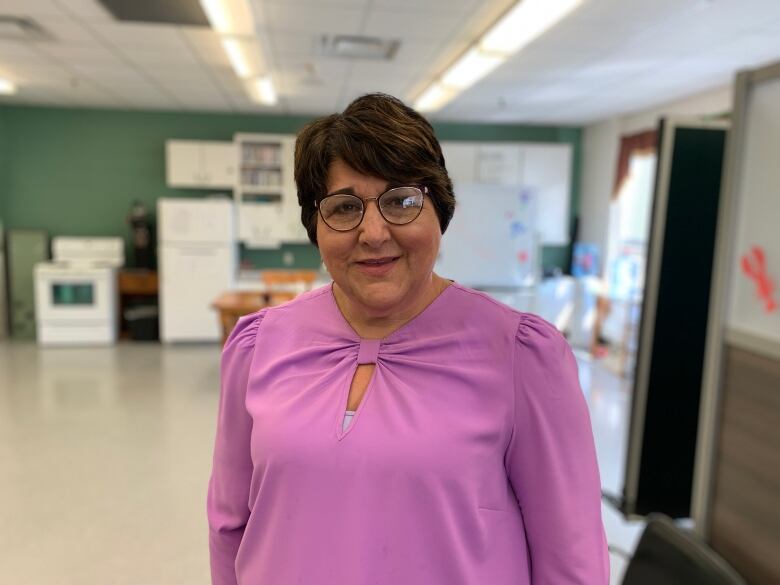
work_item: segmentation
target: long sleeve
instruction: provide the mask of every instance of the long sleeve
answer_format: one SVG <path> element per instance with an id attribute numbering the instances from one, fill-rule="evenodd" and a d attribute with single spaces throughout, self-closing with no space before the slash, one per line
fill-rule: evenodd
<path id="1" fill-rule="evenodd" d="M 601 514 L 600 483 L 593 437 L 587 405 L 579 384 L 576 361 L 566 341 L 552 325 L 533 315 L 523 315 L 517 333 L 514 360 L 515 399 L 514 426 L 505 460 L 507 471 L 524 519 L 530 556 L 532 585 L 607 585 L 609 581 L 609 562 Z"/>
<path id="2" fill-rule="evenodd" d="M 212 581 L 213 585 L 236 585 L 235 560 L 249 516 L 249 495 L 252 466 L 250 454 L 250 438 L 252 423 L 245 407 L 245 395 L 258 327 L 265 313 L 261 313 L 241 318 L 234 328 L 224 347 L 221 362 L 221 387 L 212 472 L 209 484 L 207 500 L 207 512 L 209 527 L 209 543 Z"/>

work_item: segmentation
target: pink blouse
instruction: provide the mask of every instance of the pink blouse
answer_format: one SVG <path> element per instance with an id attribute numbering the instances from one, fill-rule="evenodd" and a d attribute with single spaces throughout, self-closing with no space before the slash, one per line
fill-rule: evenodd
<path id="1" fill-rule="evenodd" d="M 554 327 L 536 316 L 515 311 L 474 290 L 453 283 L 418 316 L 382 340 L 361 339 L 341 315 L 329 285 L 300 296 L 292 302 L 241 318 L 226 344 L 222 359 L 222 385 L 212 474 L 208 495 L 212 582 L 221 585 L 608 585 L 608 559 L 600 509 L 600 484 L 588 411 L 578 380 L 576 362 L 567 343 Z M 376 363 L 372 379 L 351 424 L 345 429 L 343 423 L 351 379 L 358 364 Z"/>

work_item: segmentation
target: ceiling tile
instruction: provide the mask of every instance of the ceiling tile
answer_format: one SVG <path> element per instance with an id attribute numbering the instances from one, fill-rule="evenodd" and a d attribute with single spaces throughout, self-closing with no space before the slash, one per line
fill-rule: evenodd
<path id="1" fill-rule="evenodd" d="M 189 28 L 182 28 L 179 31 L 183 41 L 197 57 L 202 62 L 209 65 L 215 65 L 230 68 L 230 64 L 218 35 L 209 30 L 197 30 Z"/>
<path id="2" fill-rule="evenodd" d="M 105 41 L 122 48 L 127 49 L 139 48 L 151 50 L 155 49 L 177 51 L 184 51 L 184 45 L 177 28 L 169 25 L 136 23 L 113 22 L 109 23 L 94 24 L 91 29 Z"/>
<path id="3" fill-rule="evenodd" d="M 50 44 L 46 43 L 42 43 L 37 46 L 41 52 L 63 63 L 94 64 L 112 65 L 118 67 L 124 66 L 122 60 L 107 47 L 97 47 L 93 45 L 57 43 Z"/>
<path id="4" fill-rule="evenodd" d="M 441 50 L 442 43 L 436 40 L 420 39 L 403 38 L 397 51 L 391 62 L 398 65 L 412 67 L 419 69 L 425 67 L 438 56 Z"/>
<path id="5" fill-rule="evenodd" d="M 71 82 L 64 84 L 52 84 L 50 87 L 56 91 L 67 96 L 73 103 L 82 104 L 92 104 L 98 101 L 102 103 L 113 102 L 117 106 L 124 100 L 121 96 L 110 89 L 99 84 L 82 79 L 76 79 Z"/>
<path id="6" fill-rule="evenodd" d="M 609 34 L 605 34 L 603 25 L 590 22 L 580 22 L 574 17 L 565 19 L 554 26 L 543 35 L 531 43 L 527 47 L 520 50 L 519 55 L 526 51 L 551 52 L 570 52 L 595 54 L 609 50 L 635 38 L 637 33 L 633 27 L 617 25 L 610 27 Z"/>
<path id="7" fill-rule="evenodd" d="M 389 38 L 416 39 L 436 39 L 443 40 L 452 35 L 462 24 L 465 18 L 464 14 L 438 11 L 434 12 L 424 12 L 396 9 L 392 10 L 382 9 L 375 9 L 370 12 L 362 33 L 369 35 Z"/>
<path id="8" fill-rule="evenodd" d="M 233 74 L 233 72 L 228 70 L 224 71 L 218 71 L 212 70 L 210 77 L 212 81 L 219 89 L 225 93 L 230 93 L 245 94 L 246 90 L 243 81 Z"/>
<path id="9" fill-rule="evenodd" d="M 272 32 L 270 42 L 276 56 L 291 56 L 295 57 L 310 56 L 314 55 L 321 35 L 310 33 L 292 33 Z"/>
<path id="10" fill-rule="evenodd" d="M 129 61 L 141 67 L 163 67 L 196 66 L 200 64 L 198 58 L 190 49 L 174 51 L 170 51 L 158 48 L 134 48 L 130 49 L 122 48 L 117 49 Z"/>
<path id="11" fill-rule="evenodd" d="M 145 75 L 156 80 L 170 81 L 193 85 L 194 84 L 204 84 L 213 85 L 212 78 L 204 68 L 197 64 L 190 66 L 172 67 L 165 64 L 160 64 L 143 68 L 142 71 Z"/>
<path id="12" fill-rule="evenodd" d="M 71 64 L 70 69 L 76 74 L 87 78 L 94 81 L 106 83 L 112 85 L 116 83 L 129 83 L 140 84 L 146 82 L 145 78 L 135 69 L 128 67 L 117 67 L 89 64 Z"/>
<path id="13" fill-rule="evenodd" d="M 363 91 L 386 91 L 408 100 L 416 96 L 484 31 L 514 0 L 252 0 L 258 34 L 266 50 L 281 103 L 275 108 L 260 108 L 248 99 L 245 88 L 230 67 L 218 36 L 206 28 L 116 22 L 96 0 L 0 0 L 0 13 L 30 14 L 58 38 L 54 42 L 16 43 L 0 40 L 0 72 L 21 82 L 16 102 L 118 104 L 124 99 L 128 107 L 266 112 L 328 113 L 337 110 Z M 657 0 L 587 0 L 575 12 L 431 118 L 447 119 L 538 122 L 585 120 L 639 109 L 729 81 L 737 70 L 780 59 L 780 2 L 774 0 Z M 355 60 L 345 61 L 315 55 L 314 46 L 320 34 L 371 34 L 401 40 L 401 47 L 390 63 Z"/>
<path id="14" fill-rule="evenodd" d="M 368 93 L 386 93 L 403 99 L 408 89 L 409 83 L 401 79 L 393 78 L 389 78 L 385 80 L 379 80 L 369 81 L 353 78 L 347 85 L 346 89 L 343 96 L 348 99 L 353 99 L 361 95 Z"/>
<path id="15" fill-rule="evenodd" d="M 83 44 L 95 43 L 96 39 L 87 26 L 69 16 L 63 15 L 61 16 L 46 16 L 36 17 L 35 21 L 52 36 L 54 42 L 61 42 Z"/>
<path id="16" fill-rule="evenodd" d="M 173 94 L 184 106 L 192 108 L 195 107 L 207 107 L 211 109 L 229 107 L 229 103 L 226 98 L 218 93 L 214 93 L 208 92 L 204 93 L 198 92 L 173 92 Z"/>
<path id="17" fill-rule="evenodd" d="M 42 16 L 58 16 L 62 17 L 64 14 L 62 8 L 53 0 L 0 0 L 0 14 L 15 16 L 23 16 L 30 17 L 34 19 Z"/>
<path id="18" fill-rule="evenodd" d="M 191 84 L 180 82 L 162 82 L 158 84 L 165 92 L 175 96 L 182 101 L 186 101 L 189 96 L 194 96 L 204 100 L 208 99 L 213 101 L 218 100 L 224 100 L 223 95 L 218 88 L 209 84 Z"/>
<path id="19" fill-rule="evenodd" d="M 32 44 L 19 41 L 0 40 L 0 63 L 4 63 L 10 65 L 18 62 L 29 61 L 34 61 L 40 58 L 40 53 L 36 50 Z"/>
<path id="20" fill-rule="evenodd" d="M 363 9 L 346 7 L 335 5 L 323 5 L 319 3 L 308 6 L 304 10 L 291 4 L 268 4 L 266 10 L 268 27 L 276 34 L 280 32 L 290 32 L 320 34 L 359 34 L 363 16 Z"/>
<path id="21" fill-rule="evenodd" d="M 53 93 L 44 89 L 28 86 L 21 86 L 16 95 L 4 96 L 0 96 L 0 105 L 5 104 L 12 104 L 16 103 L 48 106 L 61 105 L 69 103 L 64 97 Z"/>
<path id="22" fill-rule="evenodd" d="M 29 66 L 15 70 L 11 70 L 14 74 L 15 79 L 21 84 L 28 85 L 42 85 L 53 80 L 64 82 L 73 78 L 73 73 L 62 67 L 54 64 L 39 66 Z"/>
<path id="23" fill-rule="evenodd" d="M 288 106 L 289 112 L 293 115 L 323 116 L 342 111 L 344 109 L 338 105 L 338 99 L 331 102 L 324 100 L 294 100 Z"/>
<path id="24" fill-rule="evenodd" d="M 115 19 L 106 8 L 96 0 L 57 0 L 57 2 L 63 12 L 72 15 L 82 22 L 94 23 L 103 22 L 111 22 Z"/>
<path id="25" fill-rule="evenodd" d="M 395 10 L 399 9 L 407 11 L 430 12 L 435 12 L 440 13 L 444 11 L 465 11 L 470 9 L 480 2 L 477 0 L 427 0 L 423 3 L 418 0 L 374 0 L 373 6 L 379 9 L 386 9 Z"/>
<path id="26" fill-rule="evenodd" d="M 397 79 L 405 81 L 415 75 L 419 72 L 419 67 L 401 64 L 386 62 L 355 61 L 352 66 L 350 80 L 380 81 L 393 80 Z"/>
<path id="27" fill-rule="evenodd" d="M 274 73 L 274 78 L 280 79 L 287 85 L 308 94 L 310 87 L 318 88 L 322 87 L 341 88 L 354 62 L 320 57 L 310 59 L 300 58 L 280 58 L 276 64 L 277 68 Z"/>
<path id="28" fill-rule="evenodd" d="M 340 8 L 361 9 L 371 4 L 371 0 L 251 0 L 252 7 L 254 12 L 261 13 L 266 10 L 268 6 L 276 4 L 290 6 L 296 10 L 304 12 L 312 7 Z"/>

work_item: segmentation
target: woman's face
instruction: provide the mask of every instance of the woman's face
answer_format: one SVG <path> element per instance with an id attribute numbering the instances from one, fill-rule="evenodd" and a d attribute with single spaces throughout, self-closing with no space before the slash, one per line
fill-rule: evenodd
<path id="1" fill-rule="evenodd" d="M 437 257 L 441 238 L 440 225 L 432 204 L 427 195 L 421 213 L 413 222 L 403 225 L 391 225 L 381 215 L 374 200 L 365 205 L 365 215 L 360 225 L 351 231 L 339 232 L 328 227 L 318 213 L 317 220 L 317 239 L 322 258 L 335 283 L 354 306 L 370 317 L 389 317 L 402 314 L 417 306 L 426 295 L 431 284 L 433 266 Z M 361 174 L 338 159 L 330 165 L 327 184 L 327 194 L 351 189 L 351 193 L 363 199 L 377 197 L 389 188 L 387 180 Z M 379 259 L 390 261 L 379 265 L 365 262 Z"/>

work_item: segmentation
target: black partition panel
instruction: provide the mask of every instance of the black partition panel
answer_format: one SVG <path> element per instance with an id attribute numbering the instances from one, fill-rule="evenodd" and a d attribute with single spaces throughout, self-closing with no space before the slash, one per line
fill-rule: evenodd
<path id="1" fill-rule="evenodd" d="M 721 126 L 691 124 L 662 120 L 660 125 L 658 162 L 635 382 L 632 401 L 630 430 L 622 508 L 625 513 L 643 515 L 653 512 L 662 512 L 673 517 L 686 517 L 690 515 L 693 478 L 716 228 L 726 130 Z"/>

